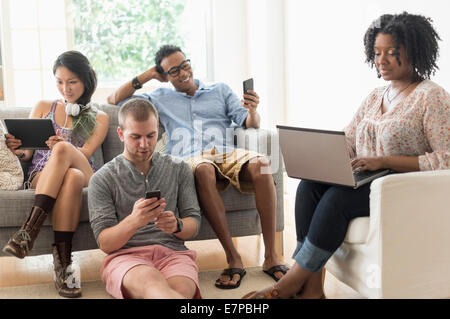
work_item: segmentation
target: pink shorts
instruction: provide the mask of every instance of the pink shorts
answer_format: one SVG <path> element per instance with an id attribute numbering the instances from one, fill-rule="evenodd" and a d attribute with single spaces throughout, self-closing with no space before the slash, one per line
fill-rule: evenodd
<path id="1" fill-rule="evenodd" d="M 101 276 L 103 281 L 106 285 L 106 289 L 109 294 L 115 298 L 119 299 L 123 299 L 122 288 L 122 282 L 125 275 L 131 268 L 140 265 L 147 265 L 157 269 L 167 279 L 176 276 L 183 276 L 189 278 L 195 282 L 197 289 L 193 299 L 202 299 L 198 282 L 198 267 L 195 262 L 196 252 L 191 250 L 178 251 L 159 245 L 148 245 L 150 246 L 137 247 L 121 250 L 105 257 L 101 269 Z"/>

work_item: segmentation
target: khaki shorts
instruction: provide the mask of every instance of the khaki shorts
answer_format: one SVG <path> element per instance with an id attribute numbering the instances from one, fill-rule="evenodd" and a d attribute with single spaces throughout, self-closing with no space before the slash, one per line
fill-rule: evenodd
<path id="1" fill-rule="evenodd" d="M 196 169 L 201 163 L 210 163 L 215 167 L 217 179 L 216 187 L 219 192 L 226 190 L 231 183 L 238 191 L 244 194 L 254 194 L 254 187 L 252 182 L 242 181 L 239 180 L 239 174 L 245 164 L 259 157 L 265 157 L 262 154 L 244 149 L 239 148 L 229 153 L 219 153 L 215 147 L 210 150 L 202 152 L 202 155 L 190 158 L 186 160 L 189 164 L 194 174 Z"/>

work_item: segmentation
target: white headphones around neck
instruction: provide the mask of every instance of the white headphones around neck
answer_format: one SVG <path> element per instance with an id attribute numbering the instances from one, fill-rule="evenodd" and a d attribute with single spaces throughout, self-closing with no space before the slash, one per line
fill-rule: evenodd
<path id="1" fill-rule="evenodd" d="M 74 103 L 66 103 L 66 105 L 65 110 L 66 114 L 73 116 L 78 116 L 83 109 L 87 109 L 90 107 L 89 103 L 85 106 Z"/>

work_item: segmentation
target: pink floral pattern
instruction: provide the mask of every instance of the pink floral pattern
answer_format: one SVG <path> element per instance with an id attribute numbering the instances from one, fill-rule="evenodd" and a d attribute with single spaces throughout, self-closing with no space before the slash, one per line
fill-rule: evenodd
<path id="1" fill-rule="evenodd" d="M 375 89 L 364 101 L 350 123 L 345 129 L 348 144 L 352 158 L 356 156 L 361 157 L 372 157 L 397 155 L 412 156 L 418 156 L 420 170 L 431 170 L 450 169 L 450 94 L 431 80 L 424 80 L 403 100 L 386 113 L 382 114 L 381 109 L 382 98 L 387 86 Z"/>

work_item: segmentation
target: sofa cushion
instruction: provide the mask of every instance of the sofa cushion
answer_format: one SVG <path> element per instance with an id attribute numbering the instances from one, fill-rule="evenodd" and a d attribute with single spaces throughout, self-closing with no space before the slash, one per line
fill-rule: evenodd
<path id="1" fill-rule="evenodd" d="M 28 189 L 27 190 L 11 191 L 0 191 L 0 228 L 5 227 L 20 227 L 28 217 L 31 208 L 34 202 L 34 190 Z M 87 190 L 86 186 L 83 190 L 82 209 L 80 218 L 80 222 L 88 222 L 89 220 L 87 197 Z M 44 225 L 51 225 L 51 214 L 44 223 Z"/>
<path id="2" fill-rule="evenodd" d="M 16 107 L 12 108 L 10 107 L 8 108 L 3 108 L 2 111 L 1 118 L 28 118 L 31 108 L 25 107 Z"/>
<path id="3" fill-rule="evenodd" d="M 20 227 L 26 219 L 33 204 L 34 200 L 34 190 L 20 190 L 18 191 L 0 191 L 0 212 L 15 212 L 13 213 L 0 213 L 0 227 Z M 244 195 L 239 193 L 234 187 L 230 186 L 229 188 L 220 194 L 223 199 L 225 208 L 227 212 L 232 211 L 236 211 L 247 210 L 256 208 L 255 200 L 253 195 Z M 87 190 L 86 186 L 83 190 L 82 209 L 80 218 L 80 222 L 88 222 L 89 218 L 87 197 Z M 51 225 L 51 216 L 45 220 L 44 225 Z"/>
<path id="4" fill-rule="evenodd" d="M 100 147 L 96 149 L 94 153 L 90 159 L 93 163 L 95 167 L 97 170 L 101 167 L 102 167 L 104 163 L 103 152 L 102 148 Z"/>
<path id="5" fill-rule="evenodd" d="M 227 212 L 232 211 L 245 210 L 254 209 L 256 208 L 255 197 L 253 194 L 242 194 L 236 190 L 237 189 L 230 185 L 225 191 L 219 193 L 224 203 L 224 206 Z"/>
<path id="6" fill-rule="evenodd" d="M 0 227 L 21 226 L 28 216 L 29 213 L 34 201 L 34 190 L 19 190 L 17 191 L 0 191 L 0 213 Z"/>
<path id="7" fill-rule="evenodd" d="M 98 108 L 106 113 L 109 117 L 109 128 L 105 139 L 102 145 L 103 157 L 104 163 L 109 161 L 118 155 L 123 152 L 123 145 L 119 138 L 117 133 L 118 121 L 117 117 L 119 109 L 117 106 L 113 105 L 105 104 L 101 104 Z"/>

